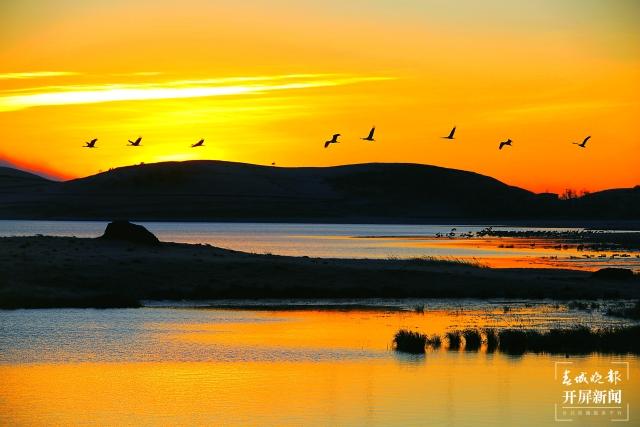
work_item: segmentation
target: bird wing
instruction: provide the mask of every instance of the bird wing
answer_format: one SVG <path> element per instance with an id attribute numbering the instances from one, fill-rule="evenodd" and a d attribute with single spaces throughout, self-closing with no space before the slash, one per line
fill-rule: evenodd
<path id="1" fill-rule="evenodd" d="M 368 139 L 372 139 L 374 135 L 375 129 L 375 127 L 372 127 L 368 136 Z"/>
<path id="2" fill-rule="evenodd" d="M 339 134 L 334 134 L 332 138 L 332 142 L 336 142 L 338 137 L 341 135 Z"/>
<path id="3" fill-rule="evenodd" d="M 499 145 L 499 149 L 501 150 L 505 144 L 505 142 L 501 142 Z"/>
<path id="4" fill-rule="evenodd" d="M 449 135 L 449 138 L 453 138 L 455 131 L 456 131 L 456 127 L 454 126 Z"/>
<path id="5" fill-rule="evenodd" d="M 588 136 L 583 140 L 583 144 L 586 144 L 587 142 L 591 137 L 592 136 Z"/>
<path id="6" fill-rule="evenodd" d="M 324 148 L 327 148 L 331 143 L 331 141 L 326 141 L 324 145 Z"/>

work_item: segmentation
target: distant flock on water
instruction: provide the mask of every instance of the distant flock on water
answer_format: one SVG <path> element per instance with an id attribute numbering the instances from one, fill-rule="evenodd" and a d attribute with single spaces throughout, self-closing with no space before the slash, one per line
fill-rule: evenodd
<path id="1" fill-rule="evenodd" d="M 331 139 L 324 142 L 324 149 L 329 148 L 331 144 L 341 143 L 338 139 L 341 135 L 340 132 L 332 135 Z M 374 125 L 370 130 L 367 136 L 359 139 L 371 142 L 375 141 L 374 136 L 376 128 Z M 142 137 L 140 136 L 133 141 L 129 139 L 127 146 L 137 147 L 141 146 Z M 99 138 L 95 138 L 85 143 L 84 148 L 97 148 L 96 144 Z M 499 143 L 498 148 L 500 151 L 506 146 L 512 147 L 512 139 L 508 139 Z M 448 135 L 440 138 L 452 140 L 455 139 L 456 126 L 454 126 Z M 586 148 L 586 145 L 591 136 L 587 136 L 581 143 L 573 142 L 572 144 L 576 145 L 581 148 Z M 203 147 L 205 140 L 201 138 L 198 142 L 191 144 L 191 148 Z"/>

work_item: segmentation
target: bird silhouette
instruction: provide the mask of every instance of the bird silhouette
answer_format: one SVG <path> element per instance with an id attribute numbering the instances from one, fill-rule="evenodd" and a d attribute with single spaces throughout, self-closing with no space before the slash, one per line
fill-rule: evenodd
<path id="1" fill-rule="evenodd" d="M 192 148 L 200 147 L 204 146 L 204 139 L 199 140 L 197 143 L 191 145 Z"/>
<path id="2" fill-rule="evenodd" d="M 324 148 L 327 148 L 330 144 L 337 143 L 341 142 L 336 139 L 342 134 L 334 134 L 331 140 L 325 141 L 324 146 Z"/>
<path id="3" fill-rule="evenodd" d="M 98 148 L 95 145 L 98 139 L 96 138 L 95 138 L 90 141 L 85 143 L 84 147 L 87 148 Z"/>
<path id="4" fill-rule="evenodd" d="M 499 147 L 500 151 L 504 146 L 512 146 L 512 141 L 513 140 L 509 139 L 506 141 L 500 142 Z"/>
<path id="5" fill-rule="evenodd" d="M 367 137 L 360 138 L 363 140 L 368 141 L 375 141 L 373 137 L 374 135 L 375 130 L 375 126 L 373 127 L 372 127 Z"/>
<path id="6" fill-rule="evenodd" d="M 140 142 L 141 144 L 142 137 L 138 137 L 135 141 L 128 140 L 129 144 L 127 145 L 132 146 L 140 146 Z"/>
<path id="7" fill-rule="evenodd" d="M 448 136 L 441 137 L 447 139 L 454 139 L 454 136 L 456 129 L 455 125 Z"/>
<path id="8" fill-rule="evenodd" d="M 581 142 L 583 143 L 578 143 L 574 142 L 573 144 L 574 144 L 582 148 L 586 148 L 586 144 L 587 142 L 591 137 L 592 136 L 588 136 Z"/>

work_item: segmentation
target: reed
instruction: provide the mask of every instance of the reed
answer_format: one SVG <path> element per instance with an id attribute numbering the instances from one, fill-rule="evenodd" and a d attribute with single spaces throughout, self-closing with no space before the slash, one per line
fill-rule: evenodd
<path id="1" fill-rule="evenodd" d="M 630 307 L 614 308 L 609 308 L 606 313 L 607 315 L 617 317 L 627 318 L 636 320 L 640 319 L 640 299 L 634 303 L 634 305 Z"/>
<path id="2" fill-rule="evenodd" d="M 485 329 L 484 332 L 486 337 L 487 351 L 489 353 L 495 352 L 497 350 L 498 346 L 498 337 L 497 332 L 493 329 Z"/>
<path id="3" fill-rule="evenodd" d="M 479 330 L 471 329 L 467 329 L 462 331 L 462 335 L 465 341 L 465 351 L 477 351 L 480 349 L 482 342 L 481 335 Z"/>
<path id="4" fill-rule="evenodd" d="M 420 354 L 425 353 L 425 348 L 427 341 L 427 336 L 418 332 L 411 331 L 402 329 L 395 334 L 393 342 L 395 351 L 416 354 Z"/>
<path id="5" fill-rule="evenodd" d="M 449 350 L 459 350 L 461 345 L 461 332 L 457 331 L 446 332 L 446 336 L 449 344 L 448 345 Z"/>
<path id="6" fill-rule="evenodd" d="M 501 330 L 498 335 L 500 351 L 508 354 L 517 355 L 527 352 L 540 353 L 574 355 L 596 353 L 604 353 L 623 354 L 627 353 L 640 354 L 640 326 L 594 330 L 583 326 L 567 329 L 553 329 L 547 332 L 514 330 Z"/>
<path id="7" fill-rule="evenodd" d="M 416 313 L 420 314 L 424 314 L 425 308 L 425 304 L 417 304 L 413 306 L 413 311 Z"/>
<path id="8" fill-rule="evenodd" d="M 580 326 L 567 329 L 553 329 L 544 332 L 531 330 L 507 329 L 496 331 L 492 329 L 468 329 L 461 331 L 450 331 L 445 334 L 449 350 L 453 351 L 460 350 L 463 338 L 466 351 L 477 351 L 481 348 L 483 332 L 486 339 L 486 351 L 490 353 L 497 350 L 503 353 L 511 355 L 522 355 L 526 353 L 576 355 L 584 355 L 593 353 L 608 354 L 640 354 L 640 325 L 617 328 L 591 329 L 585 326 Z M 441 344 L 441 337 L 437 335 L 427 338 L 424 334 L 402 330 L 395 335 L 394 342 L 397 350 L 415 353 L 423 353 L 427 344 L 433 348 L 439 348 Z"/>
<path id="9" fill-rule="evenodd" d="M 430 337 L 429 337 L 426 344 L 435 349 L 440 348 L 441 344 L 441 338 L 439 335 L 435 334 Z"/>

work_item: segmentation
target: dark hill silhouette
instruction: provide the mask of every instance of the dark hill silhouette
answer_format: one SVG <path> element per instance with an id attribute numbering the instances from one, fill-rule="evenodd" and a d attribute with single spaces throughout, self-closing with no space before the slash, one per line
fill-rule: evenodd
<path id="1" fill-rule="evenodd" d="M 634 188 L 605 190 L 587 195 L 579 198 L 566 201 L 573 206 L 569 207 L 578 215 L 589 217 L 597 217 L 600 215 L 605 215 L 612 218 L 617 218 L 640 219 L 640 186 L 635 186 Z"/>
<path id="2" fill-rule="evenodd" d="M 40 186 L 49 184 L 54 182 L 35 174 L 9 167 L 0 166 L 0 190 L 14 188 Z"/>
<path id="3" fill-rule="evenodd" d="M 233 220 L 361 222 L 368 221 L 399 222 L 425 222 L 436 219 L 494 219 L 551 218 L 640 219 L 639 189 L 611 190 L 568 201 L 561 201 L 547 194 L 538 195 L 523 189 L 507 185 L 495 179 L 475 173 L 426 165 L 373 163 L 330 167 L 312 167 L 286 168 L 217 161 L 190 161 L 161 163 L 124 167 L 84 178 L 63 182 L 44 181 L 29 190 L 1 193 L 0 218 L 110 219 L 123 218 L 135 220 Z M 612 200 L 620 207 L 611 212 L 609 204 Z M 4 185 L 0 175 L 0 189 Z"/>

